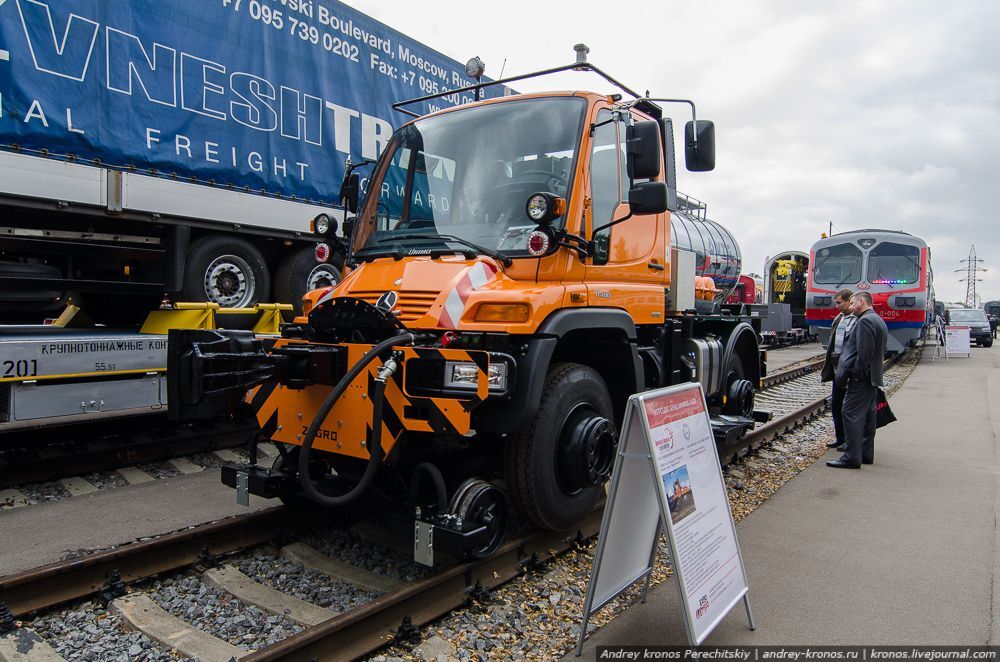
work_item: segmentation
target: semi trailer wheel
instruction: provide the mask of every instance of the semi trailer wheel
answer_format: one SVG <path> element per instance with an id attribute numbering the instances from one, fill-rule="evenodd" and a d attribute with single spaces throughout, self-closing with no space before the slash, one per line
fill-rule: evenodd
<path id="1" fill-rule="evenodd" d="M 216 303 L 225 308 L 250 307 L 259 302 L 265 301 L 270 293 L 270 277 L 267 265 L 260 251 L 248 241 L 237 237 L 217 235 L 211 235 L 202 238 L 192 244 L 186 266 L 181 297 L 183 301 Z"/>
<path id="2" fill-rule="evenodd" d="M 66 303 L 66 293 L 58 290 L 7 290 L 0 292 L 0 322 L 13 323 L 37 323 L 48 317 L 58 315 Z M 0 261 L 0 276 L 10 279 L 30 278 L 35 279 L 59 279 L 63 277 L 59 268 L 48 264 Z"/>
<path id="3" fill-rule="evenodd" d="M 305 293 L 313 290 L 339 284 L 341 277 L 341 270 L 333 264 L 317 262 L 314 255 L 314 248 L 306 247 L 296 251 L 282 260 L 276 272 L 274 287 L 276 303 L 292 304 L 297 314 L 301 314 L 302 298 Z"/>
<path id="4" fill-rule="evenodd" d="M 505 449 L 505 475 L 512 500 L 520 512 L 537 526 L 552 530 L 565 530 L 571 528 L 591 512 L 603 492 L 602 486 L 610 475 L 613 466 L 617 436 L 614 428 L 611 395 L 602 377 L 591 367 L 574 363 L 553 364 L 547 375 L 539 409 L 524 431 L 508 439 Z"/>

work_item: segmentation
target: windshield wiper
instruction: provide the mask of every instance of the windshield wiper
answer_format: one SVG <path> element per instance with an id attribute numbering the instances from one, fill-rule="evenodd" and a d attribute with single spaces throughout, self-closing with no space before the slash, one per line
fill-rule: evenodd
<path id="1" fill-rule="evenodd" d="M 512 260 L 509 256 L 499 251 L 487 248 L 464 239 L 453 235 L 435 234 L 425 234 L 419 233 L 407 234 L 406 233 L 384 238 L 376 241 L 410 240 L 408 239 L 438 239 L 460 243 L 474 250 L 478 253 L 491 257 L 499 261 L 506 267 L 511 266 Z M 436 250 L 440 253 L 440 249 L 431 249 L 431 254 Z"/>

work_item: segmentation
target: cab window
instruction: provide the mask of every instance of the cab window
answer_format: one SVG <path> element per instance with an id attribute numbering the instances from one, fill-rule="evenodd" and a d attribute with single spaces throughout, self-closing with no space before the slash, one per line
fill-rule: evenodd
<path id="1" fill-rule="evenodd" d="M 624 143 L 624 135 L 620 135 L 618 122 L 610 122 L 612 115 L 609 111 L 599 111 L 596 123 L 600 125 L 595 129 L 590 162 L 590 175 L 593 229 L 612 222 L 615 210 L 624 200 L 623 196 L 627 191 Z M 598 258 L 606 260 L 609 252 L 610 238 L 613 228 L 607 228 L 593 235 Z"/>

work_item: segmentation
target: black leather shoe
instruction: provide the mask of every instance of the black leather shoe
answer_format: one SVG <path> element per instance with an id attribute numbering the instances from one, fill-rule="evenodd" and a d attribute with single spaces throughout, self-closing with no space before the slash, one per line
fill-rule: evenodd
<path id="1" fill-rule="evenodd" d="M 841 444 L 834 447 L 835 450 L 842 452 L 846 451 L 846 445 L 845 443 L 841 443 Z"/>
<path id="2" fill-rule="evenodd" d="M 855 464 L 844 461 L 839 459 L 834 461 L 827 461 L 826 464 L 827 466 L 835 468 L 839 468 L 860 469 L 861 464 Z"/>
<path id="3" fill-rule="evenodd" d="M 843 446 L 844 442 L 836 440 L 825 445 L 829 448 L 835 448 L 839 446 Z"/>
<path id="4" fill-rule="evenodd" d="M 862 459 L 862 464 L 867 465 L 872 465 L 874 461 L 871 459 L 865 460 L 867 459 Z"/>

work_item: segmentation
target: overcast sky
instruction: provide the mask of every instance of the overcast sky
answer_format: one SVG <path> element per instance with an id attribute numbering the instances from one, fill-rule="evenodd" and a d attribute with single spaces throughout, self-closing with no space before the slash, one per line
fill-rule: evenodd
<path id="1" fill-rule="evenodd" d="M 617 3 L 507 0 L 496 2 L 346 0 L 349 5 L 462 62 L 477 54 L 487 63 L 487 76 L 512 75 L 573 62 L 573 44 L 588 44 L 592 62 L 631 87 L 658 96 L 692 98 L 701 118 L 716 122 L 718 167 L 712 173 L 679 173 L 678 189 L 707 202 L 710 217 L 728 227 L 741 243 L 745 272 L 761 272 L 766 257 L 785 250 L 807 250 L 832 221 L 834 233 L 861 228 L 895 228 L 924 238 L 931 246 L 938 300 L 964 301 L 966 290 L 957 273 L 973 244 L 987 269 L 977 287 L 983 301 L 1000 299 L 1000 1 L 878 0 L 865 2 L 784 0 Z M 571 89 L 609 90 L 590 74 L 566 74 L 560 79 L 519 82 L 518 90 Z M 684 107 L 676 106 L 671 116 L 686 120 Z"/>

